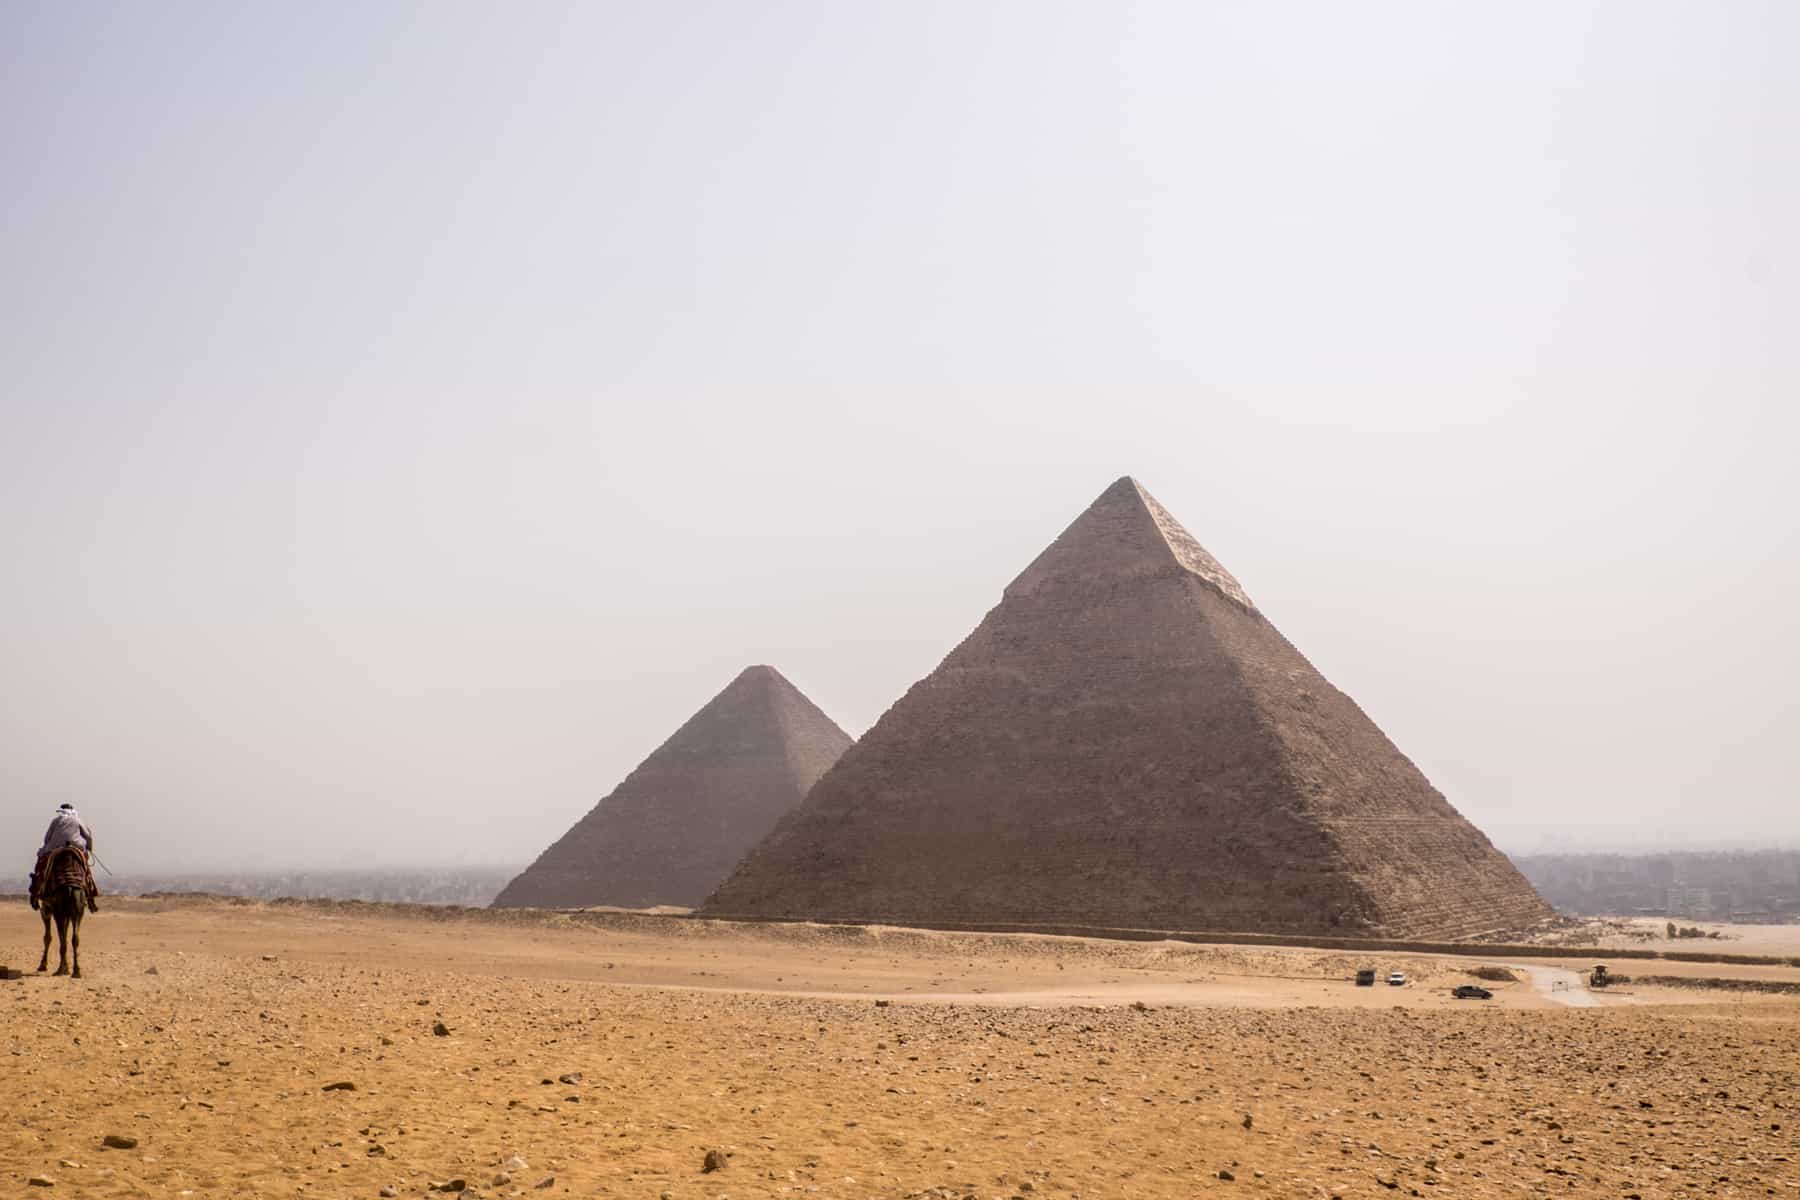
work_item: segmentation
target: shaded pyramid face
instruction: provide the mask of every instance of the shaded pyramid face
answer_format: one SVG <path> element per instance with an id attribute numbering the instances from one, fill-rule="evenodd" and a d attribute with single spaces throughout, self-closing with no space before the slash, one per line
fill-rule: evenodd
<path id="1" fill-rule="evenodd" d="M 974 632 L 884 715 L 702 906 L 708 914 L 923 923 L 962 922 L 1449 938 L 1531 925 L 1551 913 L 1511 863 L 1462 818 L 1349 698 L 1328 683 L 1256 609 L 1239 583 L 1131 478 L 1116 482 L 1013 582 Z"/>
<path id="2" fill-rule="evenodd" d="M 691 906 L 698 904 L 840 756 L 852 740 L 772 667 L 747 668 L 499 894 L 494 907 Z"/>

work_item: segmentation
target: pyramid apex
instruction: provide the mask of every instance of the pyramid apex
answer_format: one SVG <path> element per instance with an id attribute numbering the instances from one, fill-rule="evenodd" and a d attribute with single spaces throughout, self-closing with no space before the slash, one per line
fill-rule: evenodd
<path id="1" fill-rule="evenodd" d="M 1125 500 L 1143 496 L 1147 494 L 1141 483 L 1132 475 L 1121 475 L 1103 490 L 1093 503 L 1097 505 L 1103 502 Z"/>
<path id="2" fill-rule="evenodd" d="M 1179 571 L 1194 576 L 1247 611 L 1256 608 L 1238 581 L 1131 475 L 1117 478 L 1007 589 L 1007 594 L 1027 594 L 1055 580 L 1128 576 L 1144 577 Z"/>
<path id="3" fill-rule="evenodd" d="M 752 664 L 742 669 L 732 680 L 727 689 L 758 684 L 787 684 L 785 677 L 773 666 L 766 664 Z"/>

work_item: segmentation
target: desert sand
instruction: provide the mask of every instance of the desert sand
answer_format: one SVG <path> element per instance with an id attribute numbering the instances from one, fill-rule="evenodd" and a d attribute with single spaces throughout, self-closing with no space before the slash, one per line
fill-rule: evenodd
<path id="1" fill-rule="evenodd" d="M 357 905 L 115 900 L 86 926 L 82 980 L 36 976 L 0 984 L 6 1014 L 0 1178 L 15 1195 L 254 1197 L 438 1196 L 461 1180 L 463 1196 L 834 1197 L 1192 1196 L 1800 1195 L 1800 998 L 1644 988 L 1588 993 L 1565 960 L 1504 964 L 1522 975 L 1488 1002 L 1451 1000 L 1447 990 L 1482 959 L 807 926 L 752 926 L 616 914 L 472 913 Z M 0 914 L 0 962 L 35 967 L 40 926 L 21 902 Z M 1800 970 L 1656 963 L 1654 971 L 1800 980 Z M 1407 972 L 1407 987 L 1354 988 L 1347 978 L 1359 966 Z"/>

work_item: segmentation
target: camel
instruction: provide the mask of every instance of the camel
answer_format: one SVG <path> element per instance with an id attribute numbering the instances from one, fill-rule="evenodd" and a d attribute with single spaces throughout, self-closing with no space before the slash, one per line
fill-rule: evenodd
<path id="1" fill-rule="evenodd" d="M 47 971 L 51 937 L 51 926 L 54 919 L 59 943 L 59 965 L 54 974 L 81 978 L 79 959 L 80 928 L 87 905 L 84 868 L 78 848 L 69 846 L 54 852 L 44 867 L 44 879 L 38 904 L 44 925 L 43 954 L 37 969 L 40 973 Z"/>

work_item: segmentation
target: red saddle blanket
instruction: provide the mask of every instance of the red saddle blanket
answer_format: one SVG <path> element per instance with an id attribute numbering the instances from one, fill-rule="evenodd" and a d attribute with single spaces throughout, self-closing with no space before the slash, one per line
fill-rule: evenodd
<path id="1" fill-rule="evenodd" d="M 93 875 L 87 852 L 80 845 L 70 844 L 51 852 L 37 874 L 37 886 L 32 896 L 40 901 L 53 887 L 72 886 L 80 889 L 90 896 L 97 895 L 97 885 Z"/>

